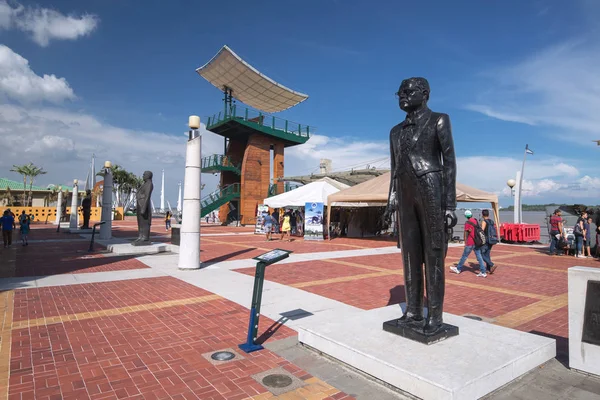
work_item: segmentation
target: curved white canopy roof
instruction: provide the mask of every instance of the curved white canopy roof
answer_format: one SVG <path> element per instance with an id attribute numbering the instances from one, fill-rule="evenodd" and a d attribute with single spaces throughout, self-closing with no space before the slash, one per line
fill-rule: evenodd
<path id="1" fill-rule="evenodd" d="M 226 87 L 232 89 L 235 98 L 256 109 L 270 113 L 282 111 L 292 107 L 307 99 L 308 95 L 294 91 L 278 83 L 264 75 L 243 60 L 226 45 L 207 63 L 195 71 L 216 87 L 222 90 Z"/>

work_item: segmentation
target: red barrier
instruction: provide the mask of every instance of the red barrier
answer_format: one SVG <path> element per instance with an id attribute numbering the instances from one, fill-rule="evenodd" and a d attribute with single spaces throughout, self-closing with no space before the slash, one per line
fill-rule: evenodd
<path id="1" fill-rule="evenodd" d="M 530 242 L 539 241 L 541 237 L 540 230 L 540 225 L 530 224 L 512 224 L 506 223 L 501 225 L 500 230 L 500 234 L 502 238 L 506 241 L 511 242 Z"/>

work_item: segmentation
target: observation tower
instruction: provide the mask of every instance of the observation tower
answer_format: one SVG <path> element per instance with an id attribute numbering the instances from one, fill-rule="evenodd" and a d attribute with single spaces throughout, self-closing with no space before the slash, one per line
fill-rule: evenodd
<path id="1" fill-rule="evenodd" d="M 239 220 L 242 225 L 255 223 L 257 206 L 267 197 L 283 192 L 284 183 L 277 180 L 284 177 L 284 148 L 305 143 L 315 130 L 309 126 L 270 115 L 291 108 L 307 99 L 308 95 L 294 91 L 278 83 L 264 75 L 243 60 L 226 45 L 207 63 L 198 69 L 197 73 L 223 92 L 223 110 L 207 118 L 206 125 L 207 130 L 224 137 L 224 153 L 203 157 L 201 172 L 206 173 L 220 173 L 220 189 L 202 199 L 202 217 L 219 208 L 219 219 L 227 223 Z M 236 100 L 245 104 L 246 106 L 236 104 Z"/>

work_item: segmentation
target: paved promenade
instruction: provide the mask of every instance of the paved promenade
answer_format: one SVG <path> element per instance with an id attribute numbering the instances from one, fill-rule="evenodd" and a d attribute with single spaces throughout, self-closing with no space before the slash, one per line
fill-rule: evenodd
<path id="1" fill-rule="evenodd" d="M 382 399 L 405 398 L 359 376 L 315 355 L 309 355 L 295 344 L 296 326 L 309 319 L 325 321 L 405 301 L 400 254 L 393 241 L 382 239 L 338 239 L 320 242 L 264 240 L 264 236 L 252 234 L 252 228 L 202 227 L 202 271 L 178 271 L 176 253 L 137 257 L 108 255 L 98 243 L 94 253 L 87 252 L 89 240 L 78 235 L 58 232 L 53 225 L 34 224 L 27 248 L 17 242 L 0 253 L 0 306 L 3 312 L 0 346 L 0 399 L 21 399 L 275 399 Z M 568 362 L 567 269 L 575 265 L 599 267 L 598 260 L 548 256 L 542 249 L 498 244 L 492 254 L 499 268 L 486 278 L 476 278 L 476 265 L 469 265 L 461 275 L 447 274 L 445 311 L 557 339 L 558 361 Z M 246 355 L 236 347 L 245 341 L 254 274 L 254 257 L 275 247 L 294 251 L 290 258 L 267 269 L 258 339 L 268 348 Z M 569 380 L 568 390 L 600 396 L 600 381 L 567 370 L 558 362 L 547 369 Z M 260 383 L 262 375 L 281 371 L 294 377 L 296 387 L 282 395 Z M 114 236 L 119 239 L 136 238 L 135 221 L 114 221 Z M 518 398 L 532 388 L 516 382 L 491 398 Z M 209 358 L 213 352 L 230 349 L 239 354 L 232 362 L 220 363 Z M 170 242 L 170 236 L 161 224 L 152 226 L 153 241 Z M 463 247 L 450 247 L 447 259 L 448 266 L 458 261 Z M 535 381 L 536 374 L 523 378 Z"/>

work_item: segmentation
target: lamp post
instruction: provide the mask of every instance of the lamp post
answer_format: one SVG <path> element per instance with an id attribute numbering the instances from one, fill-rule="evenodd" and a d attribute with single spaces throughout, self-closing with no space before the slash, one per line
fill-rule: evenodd
<path id="1" fill-rule="evenodd" d="M 513 219 L 514 223 L 518 223 L 518 201 L 516 196 L 515 198 L 515 192 L 514 188 L 517 182 L 516 180 L 511 178 L 506 181 L 507 185 L 510 189 L 511 193 L 511 197 L 513 197 L 513 209 L 514 217 Z"/>
<path id="2" fill-rule="evenodd" d="M 70 216 L 70 221 L 69 226 L 70 230 L 76 230 L 78 227 L 78 179 L 74 179 L 73 183 L 73 187 L 71 203 Z"/>
<path id="3" fill-rule="evenodd" d="M 63 195 L 62 190 L 62 186 L 59 186 L 58 190 L 59 190 L 57 199 L 56 214 L 56 219 L 55 224 L 60 226 L 60 222 L 62 218 L 62 201 Z"/>
<path id="4" fill-rule="evenodd" d="M 112 234 L 112 196 L 113 188 L 112 163 L 109 161 L 105 161 L 103 172 L 104 177 L 102 199 L 101 222 L 105 222 L 100 228 L 99 238 L 103 240 L 107 240 L 111 238 Z"/>
<path id="5" fill-rule="evenodd" d="M 186 149 L 186 156 L 182 218 L 180 233 L 180 246 L 178 268 L 182 270 L 190 270 L 199 269 L 201 264 L 200 259 L 200 232 L 201 204 L 200 200 L 201 190 L 201 137 L 198 131 L 200 127 L 200 118 L 197 116 L 190 116 L 188 124 L 190 129 Z"/>
<path id="6" fill-rule="evenodd" d="M 526 144 L 523 161 L 522 166 L 522 168 L 518 177 L 519 182 L 518 189 L 518 222 L 516 223 L 523 223 L 522 216 L 522 188 L 523 182 L 524 170 L 526 159 L 527 154 L 529 154 L 534 155 L 533 150 L 529 149 L 528 144 Z"/>

